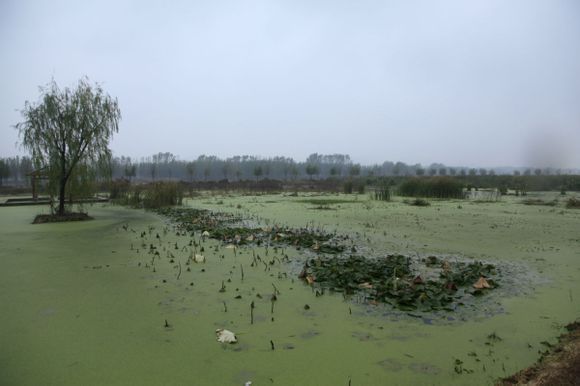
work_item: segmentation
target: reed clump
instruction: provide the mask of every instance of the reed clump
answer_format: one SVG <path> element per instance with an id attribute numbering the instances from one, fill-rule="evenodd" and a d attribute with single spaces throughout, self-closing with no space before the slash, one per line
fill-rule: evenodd
<path id="1" fill-rule="evenodd" d="M 150 209 L 157 209 L 165 207 L 181 205 L 183 200 L 183 188 L 178 182 L 164 181 L 154 182 L 154 183 L 125 186 L 127 185 L 117 183 L 111 187 L 111 198 L 115 203 L 132 207 Z"/>

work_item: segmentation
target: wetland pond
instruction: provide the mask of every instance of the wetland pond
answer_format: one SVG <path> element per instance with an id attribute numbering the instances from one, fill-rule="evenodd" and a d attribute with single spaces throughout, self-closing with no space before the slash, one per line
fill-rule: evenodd
<path id="1" fill-rule="evenodd" d="M 363 195 L 316 195 L 204 196 L 186 201 L 185 208 L 153 213 L 100 204 L 88 208 L 94 220 L 78 223 L 30 225 L 39 207 L 0 207 L 0 326 L 0 385 L 245 385 L 326 385 L 489 384 L 534 362 L 562 331 L 563 326 L 580 316 L 580 210 L 524 205 L 511 196 L 499 202 L 433 201 L 430 207 L 408 206 L 401 201 L 376 202 Z M 215 335 L 218 328 L 235 332 L 237 344 L 219 343 Z"/>

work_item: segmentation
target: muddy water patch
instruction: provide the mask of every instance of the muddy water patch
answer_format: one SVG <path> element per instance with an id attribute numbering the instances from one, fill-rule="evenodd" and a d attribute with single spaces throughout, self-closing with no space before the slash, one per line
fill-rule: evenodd
<path id="1" fill-rule="evenodd" d="M 388 358 L 378 362 L 377 364 L 386 371 L 389 372 L 397 372 L 403 369 L 404 366 L 399 360 L 391 358 Z"/>

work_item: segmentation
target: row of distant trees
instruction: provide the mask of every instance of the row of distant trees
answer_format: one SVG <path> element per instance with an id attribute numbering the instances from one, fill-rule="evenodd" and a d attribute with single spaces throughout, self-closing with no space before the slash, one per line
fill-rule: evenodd
<path id="1" fill-rule="evenodd" d="M 353 162 L 349 155 L 341 154 L 324 155 L 316 153 L 312 154 L 304 161 L 298 162 L 288 157 L 263 158 L 249 155 L 237 156 L 223 159 L 215 156 L 202 155 L 191 161 L 185 161 L 170 153 L 160 153 L 134 161 L 129 157 L 115 157 L 112 161 L 113 178 L 123 178 L 145 180 L 174 179 L 186 181 L 208 181 L 227 180 L 234 181 L 255 179 L 295 180 L 300 179 L 319 179 L 353 177 L 412 176 L 482 176 L 504 174 L 493 169 L 449 167 L 442 164 L 432 164 L 427 167 L 417 164 L 410 165 L 403 162 L 386 161 L 381 164 L 363 165 Z M 541 169 L 524 168 L 511 171 L 515 175 L 557 175 L 570 173 L 570 171 L 550 168 Z"/>
<path id="2" fill-rule="evenodd" d="M 25 156 L 21 157 L 17 156 L 16 157 L 0 158 L 0 186 L 7 182 L 13 185 L 28 185 L 29 181 L 26 175 L 33 170 L 32 161 L 30 157 Z"/>
<path id="3" fill-rule="evenodd" d="M 353 162 L 348 154 L 335 154 L 325 155 L 316 153 L 312 154 L 302 163 L 288 157 L 278 157 L 264 158 L 246 155 L 231 157 L 224 159 L 215 156 L 201 155 L 196 160 L 183 160 L 169 152 L 160 153 L 136 160 L 124 156 L 112 158 L 110 166 L 113 179 L 125 178 L 131 180 L 151 181 L 158 180 L 209 181 L 227 180 L 231 181 L 271 179 L 281 180 L 319 179 L 353 177 L 416 176 L 493 176 L 497 174 L 504 174 L 493 169 L 448 167 L 442 164 L 433 164 L 427 167 L 418 164 L 410 165 L 403 162 L 393 162 L 387 161 L 381 164 L 363 165 Z M 27 156 L 17 157 L 0 158 L 0 184 L 19 185 L 28 185 L 29 181 L 26 175 L 33 170 L 32 160 Z M 522 169 L 514 169 L 510 174 L 517 176 L 561 175 L 571 173 L 566 170 L 547 168 L 526 168 Z"/>
<path id="4" fill-rule="evenodd" d="M 116 157 L 112 159 L 112 168 L 113 178 L 123 178 L 145 180 L 168 180 L 199 181 L 269 179 L 283 180 L 310 179 L 319 179 L 331 177 L 356 176 L 360 175 L 362 169 L 361 165 L 353 163 L 348 155 L 337 154 L 329 155 L 312 154 L 305 162 L 296 162 L 293 158 L 277 156 L 279 157 L 264 158 L 248 155 L 236 156 L 224 159 L 215 156 L 201 155 L 196 159 L 191 161 L 185 161 L 170 153 L 159 153 L 152 156 L 142 158 L 137 161 L 127 157 Z"/>
<path id="5" fill-rule="evenodd" d="M 294 180 L 301 179 L 319 179 L 353 177 L 412 176 L 482 176 L 504 174 L 493 169 L 450 167 L 436 163 L 426 167 L 419 164 L 410 165 L 403 162 L 386 161 L 381 164 L 363 165 L 353 162 L 348 154 L 332 154 L 328 155 L 313 153 L 304 161 L 300 162 L 288 157 L 279 157 L 263 158 L 249 155 L 237 156 L 223 159 L 215 156 L 201 155 L 196 160 L 184 161 L 171 153 L 165 152 L 135 160 L 128 157 L 115 157 L 112 161 L 113 178 L 136 178 L 140 180 L 161 180 L 208 181 L 228 180 L 233 181 L 256 179 Z M 540 169 L 524 168 L 511 171 L 515 175 L 556 175 L 572 173 L 571 171 L 551 168 Z"/>

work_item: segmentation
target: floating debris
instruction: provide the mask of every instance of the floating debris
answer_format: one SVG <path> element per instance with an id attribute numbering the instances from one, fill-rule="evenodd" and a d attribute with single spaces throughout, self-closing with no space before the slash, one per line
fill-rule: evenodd
<path id="1" fill-rule="evenodd" d="M 228 343 L 230 344 L 237 343 L 237 339 L 234 333 L 233 332 L 226 329 L 216 329 L 216 331 L 217 341 L 221 343 Z"/>

